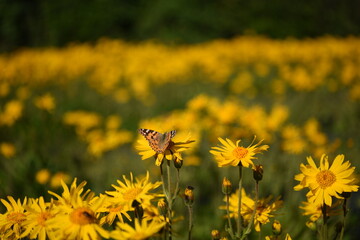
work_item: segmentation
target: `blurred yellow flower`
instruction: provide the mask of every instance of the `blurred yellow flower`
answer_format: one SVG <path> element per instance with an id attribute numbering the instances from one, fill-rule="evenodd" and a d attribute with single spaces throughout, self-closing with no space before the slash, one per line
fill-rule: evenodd
<path id="1" fill-rule="evenodd" d="M 248 147 L 238 146 L 241 140 L 237 140 L 235 144 L 229 139 L 225 140 L 221 138 L 217 138 L 223 146 L 216 147 L 212 147 L 213 150 L 210 150 L 210 153 L 214 155 L 219 167 L 230 166 L 237 166 L 241 165 L 245 167 L 254 166 L 253 159 L 256 159 L 255 155 L 262 152 L 267 150 L 270 147 L 267 145 L 261 145 L 263 139 L 256 144 L 254 146 L 252 142 Z"/>
<path id="2" fill-rule="evenodd" d="M 116 230 L 115 230 L 111 232 L 111 237 L 115 239 L 124 240 L 144 240 L 148 239 L 153 236 L 154 236 L 164 227 L 166 223 L 164 222 L 150 221 L 150 222 L 146 219 L 142 219 L 141 222 L 137 219 L 135 219 L 134 224 L 134 226 L 128 225 L 130 224 L 118 222 Z"/>
<path id="3" fill-rule="evenodd" d="M 45 110 L 49 112 L 52 112 L 54 109 L 56 105 L 55 102 L 55 98 L 49 93 L 47 93 L 43 95 L 35 98 L 34 101 L 35 106 L 40 109 Z"/>
<path id="4" fill-rule="evenodd" d="M 294 125 L 286 125 L 282 130 L 282 135 L 283 139 L 282 144 L 282 149 L 287 152 L 290 153 L 295 154 L 299 154 L 305 151 L 308 147 L 307 143 L 302 135 L 301 129 L 298 127 Z"/>
<path id="5" fill-rule="evenodd" d="M 41 184 L 45 184 L 49 181 L 50 177 L 50 175 L 51 175 L 49 170 L 47 169 L 42 169 L 38 171 L 37 172 L 35 178 L 38 183 Z"/>
<path id="6" fill-rule="evenodd" d="M 4 107 L 4 111 L 1 113 L 0 114 L 0 125 L 12 126 L 16 120 L 17 120 L 22 116 L 23 106 L 22 102 L 18 100 L 12 100 L 8 102 L 7 102 Z"/>
<path id="7" fill-rule="evenodd" d="M 9 158 L 10 158 L 14 156 L 16 152 L 16 148 L 15 147 L 12 143 L 3 142 L 1 143 L 0 144 L 0 152 L 4 157 Z"/>
<path id="8" fill-rule="evenodd" d="M 16 91 L 16 94 L 17 98 L 21 100 L 25 100 L 29 98 L 30 94 L 30 89 L 28 87 L 22 86 L 23 87 L 19 87 Z"/>
<path id="9" fill-rule="evenodd" d="M 309 119 L 305 124 L 304 129 L 305 134 L 312 143 L 318 146 L 321 145 L 323 145 L 327 143 L 327 139 L 326 135 L 320 132 L 319 128 L 319 123 L 316 119 L 312 118 L 313 119 Z"/>
<path id="10" fill-rule="evenodd" d="M 121 118 L 119 116 L 115 115 L 110 115 L 112 116 L 107 117 L 106 122 L 106 128 L 110 130 L 115 130 L 119 128 L 121 124 Z"/>
<path id="11" fill-rule="evenodd" d="M 56 173 L 52 176 L 50 181 L 50 185 L 52 188 L 56 188 L 61 186 L 61 181 L 65 181 L 63 182 L 68 183 L 70 182 L 70 176 L 67 174 L 63 172 L 58 172 Z"/>
<path id="12" fill-rule="evenodd" d="M 306 226 L 311 229 L 314 230 L 316 229 L 316 221 L 318 221 L 323 216 L 322 211 L 322 207 L 321 205 L 317 205 L 312 202 L 306 201 L 307 202 L 302 202 L 302 205 L 298 207 L 303 210 L 303 211 L 302 215 L 307 216 L 309 216 L 309 220 L 306 222 Z M 329 216 L 333 216 L 342 215 L 343 211 L 342 206 L 343 200 L 337 200 L 336 202 L 332 204 L 332 206 L 327 208 L 326 211 L 326 215 Z"/>
<path id="13" fill-rule="evenodd" d="M 1 83 L 0 84 L 0 97 L 4 97 L 7 96 L 10 90 L 9 83 L 5 82 Z"/>
<path id="14" fill-rule="evenodd" d="M 68 112 L 64 114 L 63 119 L 64 123 L 68 125 L 72 125 L 76 127 L 76 133 L 81 136 L 82 136 L 90 129 L 98 126 L 101 122 L 101 117 L 96 113 L 79 110 L 78 111 L 74 111 Z"/>
<path id="15" fill-rule="evenodd" d="M 269 218 L 274 217 L 274 212 L 279 209 L 282 205 L 283 201 L 282 201 L 277 198 L 271 203 L 270 202 L 272 198 L 271 196 L 267 197 L 267 198 L 259 200 L 256 205 L 256 210 L 254 218 L 254 227 L 256 231 L 260 232 L 260 226 L 270 222 Z M 241 214 L 243 218 L 247 223 L 251 220 L 255 205 L 255 201 L 247 195 L 244 189 L 242 189 L 242 197 Z M 238 211 L 239 200 L 238 196 L 239 190 L 236 191 L 236 192 L 230 195 L 229 201 L 229 205 L 230 217 L 237 219 L 238 215 L 237 211 Z M 226 206 L 220 206 L 220 209 L 226 210 Z M 227 202 L 226 197 L 224 197 L 224 201 Z"/>
<path id="16" fill-rule="evenodd" d="M 307 195 L 309 202 L 314 203 L 314 205 L 323 205 L 332 206 L 332 196 L 342 200 L 342 198 L 339 194 L 346 192 L 357 192 L 359 187 L 359 186 L 354 184 L 355 179 L 353 173 L 356 167 L 350 167 L 350 162 L 348 161 L 344 162 L 344 155 L 337 155 L 330 167 L 327 155 L 323 154 L 320 160 L 320 166 L 317 167 L 312 157 L 307 157 L 308 165 L 301 164 L 300 167 L 301 173 L 295 176 L 295 180 L 300 181 L 300 183 L 293 188 L 297 191 L 306 187 L 310 189 Z"/>

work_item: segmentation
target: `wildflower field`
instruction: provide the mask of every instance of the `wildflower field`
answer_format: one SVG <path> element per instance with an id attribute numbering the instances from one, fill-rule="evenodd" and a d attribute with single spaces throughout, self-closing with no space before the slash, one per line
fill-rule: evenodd
<path id="1" fill-rule="evenodd" d="M 130 43 L 119 40 L 103 39 L 94 44 L 73 44 L 63 48 L 23 49 L 0 56 L 0 239 L 355 239 L 359 238 L 360 204 L 358 185 L 360 143 L 360 37 L 274 40 L 257 36 L 245 36 L 229 40 L 220 40 L 191 45 L 166 45 L 155 42 Z"/>

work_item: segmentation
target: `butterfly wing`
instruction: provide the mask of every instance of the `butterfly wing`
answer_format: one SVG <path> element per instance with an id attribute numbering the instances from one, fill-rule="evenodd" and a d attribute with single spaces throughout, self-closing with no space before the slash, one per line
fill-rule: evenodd
<path id="1" fill-rule="evenodd" d="M 158 132 L 154 130 L 146 129 L 139 129 L 140 134 L 141 134 L 146 138 L 149 143 L 149 145 L 154 151 L 158 153 L 162 153 L 165 151 L 169 144 L 171 139 L 175 135 L 176 131 L 174 130 L 163 134 Z"/>

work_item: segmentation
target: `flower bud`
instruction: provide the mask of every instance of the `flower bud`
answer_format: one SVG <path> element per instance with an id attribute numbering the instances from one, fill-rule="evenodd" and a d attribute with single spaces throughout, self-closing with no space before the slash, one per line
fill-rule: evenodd
<path id="1" fill-rule="evenodd" d="M 212 230 L 211 233 L 212 240 L 220 240 L 220 232 L 217 230 Z"/>
<path id="2" fill-rule="evenodd" d="M 253 177 L 257 182 L 262 180 L 263 176 L 263 166 L 261 165 L 256 165 L 253 169 Z"/>
<path id="3" fill-rule="evenodd" d="M 228 195 L 230 195 L 232 191 L 232 185 L 230 181 L 225 176 L 223 179 L 222 186 L 222 190 L 223 194 Z"/>
<path id="4" fill-rule="evenodd" d="M 279 221 L 278 220 L 274 220 L 273 224 L 272 225 L 272 230 L 274 235 L 280 235 L 282 231 L 282 227 Z"/>
<path id="5" fill-rule="evenodd" d="M 314 231 L 317 229 L 316 224 L 315 222 L 311 221 L 307 221 L 306 224 L 307 227 Z"/>
<path id="6" fill-rule="evenodd" d="M 174 157 L 174 161 L 173 159 L 174 166 L 178 169 L 180 169 L 181 168 L 183 164 L 183 160 L 175 156 Z"/>
<path id="7" fill-rule="evenodd" d="M 193 204 L 194 200 L 194 196 L 193 192 L 194 188 L 192 186 L 188 186 L 185 190 L 184 194 L 185 204 L 191 206 Z"/>
<path id="8" fill-rule="evenodd" d="M 163 198 L 159 200 L 157 204 L 157 205 L 159 212 L 162 216 L 166 216 L 167 212 L 167 205 L 164 199 Z"/>

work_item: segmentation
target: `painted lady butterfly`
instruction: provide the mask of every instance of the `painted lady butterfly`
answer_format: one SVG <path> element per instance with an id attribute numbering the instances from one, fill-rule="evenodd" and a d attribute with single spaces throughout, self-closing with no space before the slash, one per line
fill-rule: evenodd
<path id="1" fill-rule="evenodd" d="M 176 132 L 175 130 L 170 131 L 163 134 L 153 130 L 147 129 L 139 129 L 139 133 L 143 135 L 148 141 L 149 142 L 149 146 L 156 152 L 159 153 L 163 153 L 167 148 L 172 138 L 175 136 Z"/>

